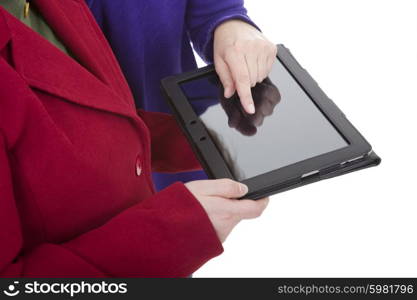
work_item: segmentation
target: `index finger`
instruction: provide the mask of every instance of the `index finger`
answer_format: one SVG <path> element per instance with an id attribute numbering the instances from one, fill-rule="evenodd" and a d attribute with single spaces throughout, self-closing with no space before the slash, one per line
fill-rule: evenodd
<path id="1" fill-rule="evenodd" d="M 247 64 L 245 57 L 242 53 L 230 53 L 226 57 L 226 62 L 232 74 L 233 80 L 242 105 L 246 112 L 250 114 L 255 113 L 255 108 L 252 96 L 251 89 L 251 84 L 249 72 Z"/>

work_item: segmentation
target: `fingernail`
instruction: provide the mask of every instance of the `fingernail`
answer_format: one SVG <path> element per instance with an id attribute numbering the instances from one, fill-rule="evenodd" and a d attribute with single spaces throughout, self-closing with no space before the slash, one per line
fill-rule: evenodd
<path id="1" fill-rule="evenodd" d="M 248 186 L 244 184 L 240 184 L 240 188 L 242 195 L 244 195 L 248 193 Z"/>
<path id="2" fill-rule="evenodd" d="M 225 94 L 225 98 L 229 99 L 230 98 L 233 96 L 234 90 L 233 92 L 232 88 L 228 87 L 227 89 L 226 87 Z"/>
<path id="3" fill-rule="evenodd" d="M 255 109 L 254 104 L 249 104 L 247 110 L 248 108 L 248 113 L 253 114 L 255 113 Z"/>
<path id="4" fill-rule="evenodd" d="M 228 88 L 227 87 L 224 91 L 224 97 L 226 98 L 230 98 L 230 89 Z"/>

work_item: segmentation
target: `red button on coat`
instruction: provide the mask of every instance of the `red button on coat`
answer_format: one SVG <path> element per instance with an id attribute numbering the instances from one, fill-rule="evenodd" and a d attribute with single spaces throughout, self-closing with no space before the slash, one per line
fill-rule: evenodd
<path id="1" fill-rule="evenodd" d="M 140 156 L 137 156 L 136 163 L 136 175 L 139 176 L 141 175 L 142 171 L 142 166 L 140 158 Z"/>

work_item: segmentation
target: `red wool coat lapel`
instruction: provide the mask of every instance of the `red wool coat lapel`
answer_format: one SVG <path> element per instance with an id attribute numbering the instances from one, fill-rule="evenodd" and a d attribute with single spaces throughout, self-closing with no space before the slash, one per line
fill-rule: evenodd
<path id="1" fill-rule="evenodd" d="M 12 56 L 16 69 L 32 87 L 42 90 L 78 104 L 131 117 L 135 116 L 134 104 L 126 84 L 122 84 L 120 78 L 121 74 L 108 51 L 102 51 L 103 45 L 90 24 L 85 24 L 90 21 L 81 8 L 82 4 L 75 0 L 65 0 L 55 1 L 42 0 L 34 2 L 41 8 L 45 17 L 80 64 L 76 63 L 73 58 L 69 57 L 41 36 L 30 33 L 31 29 L 16 24 L 17 20 L 9 25 L 15 33 L 12 38 Z M 63 10 L 62 5 L 65 5 L 65 10 L 70 13 L 72 22 L 67 18 Z"/>

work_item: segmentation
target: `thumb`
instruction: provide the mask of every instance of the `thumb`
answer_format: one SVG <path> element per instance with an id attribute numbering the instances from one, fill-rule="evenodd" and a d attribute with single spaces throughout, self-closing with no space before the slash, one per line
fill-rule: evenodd
<path id="1" fill-rule="evenodd" d="M 195 181 L 202 185 L 200 190 L 204 195 L 209 196 L 215 196 L 225 198 L 235 199 L 243 196 L 248 193 L 248 188 L 246 185 L 230 179 L 224 178 L 226 179 L 209 180 L 205 180 Z"/>

